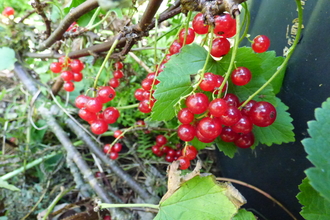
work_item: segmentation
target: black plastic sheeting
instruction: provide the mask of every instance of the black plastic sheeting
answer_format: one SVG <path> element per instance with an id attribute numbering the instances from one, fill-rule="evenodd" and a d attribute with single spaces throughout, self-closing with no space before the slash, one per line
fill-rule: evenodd
<path id="1" fill-rule="evenodd" d="M 306 154 L 300 140 L 308 137 L 307 128 L 307 122 L 314 119 L 314 110 L 322 104 L 330 95 L 330 0 L 304 0 L 304 27 L 300 41 L 297 48 L 289 62 L 281 91 L 278 96 L 289 108 L 289 112 L 294 119 L 293 123 L 295 128 L 296 142 L 287 144 L 268 146 L 259 146 L 253 151 L 246 149 L 239 149 L 233 160 L 219 153 L 218 162 L 223 176 L 247 182 L 265 191 L 278 200 L 299 219 L 304 219 L 300 216 L 301 206 L 296 198 L 299 191 L 298 186 L 305 177 L 304 170 L 313 165 L 306 158 Z M 252 20 L 249 32 L 251 39 L 260 34 L 268 35 L 271 40 L 270 50 L 275 50 L 277 55 L 283 55 L 283 49 L 289 46 L 288 42 L 295 36 L 291 31 L 294 24 L 293 20 L 298 17 L 294 0 L 284 0 L 280 1 L 268 0 L 249 0 Z M 234 184 L 249 202 L 243 207 L 253 212 L 260 219 L 276 220 L 293 219 L 274 203 L 267 198 L 253 190 L 239 185 Z M 246 41 L 241 44 L 250 46 L 250 42 Z"/>

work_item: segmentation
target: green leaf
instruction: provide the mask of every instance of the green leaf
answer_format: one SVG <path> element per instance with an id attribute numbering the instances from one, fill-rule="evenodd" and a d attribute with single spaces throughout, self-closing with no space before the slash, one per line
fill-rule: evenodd
<path id="1" fill-rule="evenodd" d="M 322 104 L 322 108 L 317 108 L 315 111 L 315 115 L 316 121 L 312 121 L 308 122 L 308 132 L 311 137 L 303 140 L 302 142 L 304 146 L 305 150 L 308 154 L 307 158 L 315 165 L 315 167 L 307 169 L 306 173 L 311 185 L 323 196 L 330 202 L 330 188 L 329 184 L 330 180 L 330 164 L 329 162 L 330 152 L 329 148 L 330 144 L 330 138 L 329 134 L 330 128 L 330 98 L 328 98 L 327 101 Z"/>
<path id="2" fill-rule="evenodd" d="M 255 137 L 260 143 L 265 144 L 270 147 L 273 144 L 280 144 L 285 143 L 292 142 L 295 140 L 293 130 L 294 128 L 291 122 L 292 122 L 293 119 L 289 116 L 291 115 L 285 110 L 288 110 L 288 107 L 282 102 L 281 102 L 279 98 L 276 98 L 276 105 L 277 116 L 275 122 L 271 125 L 267 127 L 259 127 L 255 126 L 253 130 Z"/>
<path id="3" fill-rule="evenodd" d="M 233 158 L 235 154 L 237 151 L 237 146 L 232 142 L 225 142 L 223 141 L 219 138 L 217 138 L 216 141 L 216 145 L 220 151 L 221 151 L 227 156 L 231 158 Z"/>
<path id="4" fill-rule="evenodd" d="M 310 185 L 309 180 L 308 178 L 305 178 L 299 186 L 300 191 L 301 191 L 297 196 L 301 205 L 303 205 L 302 211 L 299 213 L 307 220 L 329 220 L 330 218 L 330 202 L 323 197 Z"/>
<path id="5" fill-rule="evenodd" d="M 195 137 L 191 142 L 190 140 L 190 144 L 194 146 L 197 150 L 200 150 L 206 148 L 207 146 L 211 146 L 213 143 L 214 142 L 210 143 L 204 143 L 200 141 Z"/>
<path id="6" fill-rule="evenodd" d="M 8 47 L 3 47 L 1 48 L 0 49 L 0 71 L 3 70 L 7 69 L 10 70 L 14 69 L 14 64 L 16 61 L 15 55 L 15 51 L 12 49 Z"/>
<path id="7" fill-rule="evenodd" d="M 4 188 L 12 191 L 20 191 L 20 189 L 15 186 L 8 183 L 7 181 L 3 180 L 0 178 L 0 188 Z"/>
<path id="8" fill-rule="evenodd" d="M 166 65 L 166 67 L 163 72 L 161 72 L 157 78 L 160 82 L 157 86 L 154 96 L 157 100 L 153 108 L 152 114 L 151 116 L 153 120 L 169 120 L 175 116 L 175 111 L 174 107 L 181 97 L 188 95 L 192 90 L 190 75 L 192 74 L 196 74 L 199 70 L 203 68 L 207 54 L 207 51 L 202 47 L 195 44 L 191 44 L 193 45 L 188 45 L 182 48 L 182 51 L 177 55 L 173 55 Z"/>
<path id="9" fill-rule="evenodd" d="M 267 80 L 276 72 L 278 67 L 282 64 L 285 58 L 280 56 L 281 57 L 276 57 L 276 55 L 275 51 L 268 51 L 266 52 L 257 54 L 262 60 L 262 64 L 261 66 L 263 70 L 263 74 Z M 276 94 L 280 91 L 285 73 L 285 69 L 287 68 L 284 68 L 280 74 L 273 80 L 272 80 L 271 84 L 273 88 L 275 94 Z"/>
<path id="10" fill-rule="evenodd" d="M 232 186 L 224 183 L 217 183 L 212 175 L 207 176 L 196 176 L 182 184 L 180 188 L 164 201 L 160 203 L 160 208 L 158 213 L 154 220 L 166 220 L 189 219 L 225 220 L 229 220 L 238 212 L 238 208 L 232 201 L 233 197 L 231 195 Z"/>
<path id="11" fill-rule="evenodd" d="M 233 220 L 254 220 L 257 218 L 253 215 L 254 214 L 244 209 L 240 209 L 236 215 L 234 216 Z"/>

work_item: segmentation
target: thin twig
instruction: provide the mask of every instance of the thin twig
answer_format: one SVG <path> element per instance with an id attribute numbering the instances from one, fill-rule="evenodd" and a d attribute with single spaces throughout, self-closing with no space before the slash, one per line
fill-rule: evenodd
<path id="1" fill-rule="evenodd" d="M 291 219 L 297 220 L 297 218 L 286 208 L 280 202 L 264 191 L 256 187 L 245 182 L 234 179 L 221 177 L 217 177 L 216 180 L 219 181 L 227 181 L 235 183 L 252 189 L 258 192 L 271 200 L 279 206 L 287 213 L 293 218 Z"/>
<path id="2" fill-rule="evenodd" d="M 142 67 L 149 73 L 153 72 L 142 60 L 133 53 L 131 52 L 127 53 Z"/>
<path id="3" fill-rule="evenodd" d="M 50 36 L 51 32 L 51 23 L 49 19 L 47 17 L 44 12 L 44 10 L 43 10 L 46 5 L 45 3 L 41 3 L 40 0 L 35 0 L 35 2 L 31 4 L 34 9 L 35 7 L 36 12 L 41 16 L 45 24 L 46 28 L 46 38 L 48 38 Z"/>

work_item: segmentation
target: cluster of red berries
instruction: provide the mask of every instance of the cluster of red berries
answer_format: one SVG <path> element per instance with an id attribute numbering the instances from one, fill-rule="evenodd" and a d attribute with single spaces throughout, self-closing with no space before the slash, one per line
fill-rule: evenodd
<path id="1" fill-rule="evenodd" d="M 122 148 L 122 144 L 118 142 L 113 145 L 109 144 L 105 144 L 103 148 L 103 152 L 108 155 L 109 155 L 110 159 L 114 160 L 118 158 L 120 151 L 121 153 Z"/>
<path id="2" fill-rule="evenodd" d="M 64 84 L 62 88 L 68 92 L 71 92 L 75 90 L 74 82 L 79 82 L 83 79 L 83 75 L 81 72 L 84 68 L 84 64 L 78 59 L 71 59 L 67 57 L 63 56 L 59 58 L 58 62 L 54 62 L 50 64 L 50 70 L 54 73 L 60 73 L 61 78 L 66 82 Z"/>
<path id="3" fill-rule="evenodd" d="M 178 114 L 178 120 L 182 123 L 178 128 L 177 132 L 180 139 L 184 141 L 191 141 L 195 137 L 202 142 L 207 143 L 211 143 L 219 136 L 224 142 L 234 142 L 237 147 L 244 148 L 250 148 L 254 143 L 254 136 L 252 132 L 253 126 L 266 127 L 272 124 L 276 118 L 276 109 L 271 103 L 263 101 L 257 102 L 253 100 L 249 101 L 246 105 L 242 107 L 240 101 L 236 95 L 229 93 L 222 98 L 216 98 L 210 102 L 207 96 L 203 93 L 196 93 L 187 97 L 185 103 L 187 107 L 180 110 Z M 199 114 L 204 114 L 200 117 L 196 121 L 194 116 Z"/>
<path id="4" fill-rule="evenodd" d="M 104 104 L 114 99 L 116 95 L 115 90 L 110 86 L 105 86 L 98 88 L 96 97 L 91 97 L 84 95 L 80 95 L 76 98 L 75 103 L 76 107 L 80 109 L 78 114 L 85 121 L 89 122 L 91 130 L 93 133 L 98 135 L 102 134 L 108 130 L 108 124 L 112 124 L 115 123 L 120 115 L 119 111 L 114 107 L 107 107 L 102 111 Z"/>
<path id="5" fill-rule="evenodd" d="M 113 73 L 113 79 L 112 77 L 109 81 L 109 85 L 113 87 L 113 88 L 117 88 L 120 84 L 120 79 L 123 78 L 124 74 L 122 71 L 122 70 L 124 66 L 125 65 L 121 62 L 117 62 L 114 64 L 115 70 Z"/>
<path id="6" fill-rule="evenodd" d="M 14 15 L 15 11 L 12 7 L 8 7 L 4 8 L 4 10 L 2 11 L 2 15 L 6 17 L 8 17 L 12 15 Z"/>

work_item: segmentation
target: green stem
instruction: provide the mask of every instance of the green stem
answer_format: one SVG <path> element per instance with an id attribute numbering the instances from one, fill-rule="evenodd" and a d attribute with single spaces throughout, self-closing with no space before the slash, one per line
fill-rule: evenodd
<path id="1" fill-rule="evenodd" d="M 119 41 L 119 37 L 117 38 L 116 38 L 107 54 L 99 70 L 95 79 L 93 87 L 95 91 L 97 87 L 97 83 L 103 69 L 107 61 L 117 45 Z"/>
<path id="2" fill-rule="evenodd" d="M 278 67 L 276 72 L 273 75 L 273 76 L 268 79 L 266 83 L 250 96 L 249 97 L 240 107 L 243 107 L 259 93 L 265 88 L 279 75 L 286 66 L 294 51 L 300 39 L 302 29 L 303 15 L 303 11 L 300 0 L 296 0 L 296 4 L 298 9 L 298 25 L 297 34 L 293 44 L 290 48 L 286 57 L 282 64 Z"/>
<path id="3" fill-rule="evenodd" d="M 220 98 L 222 93 L 222 90 L 227 82 L 229 77 L 230 76 L 234 65 L 237 52 L 239 43 L 240 24 L 240 15 L 239 15 L 236 17 L 237 33 L 234 39 L 234 45 L 232 50 L 232 54 L 230 64 L 226 73 L 223 81 L 219 88 L 219 92 L 217 98 Z"/>
<path id="4" fill-rule="evenodd" d="M 154 50 L 154 65 L 158 64 L 157 63 L 157 42 L 158 26 L 158 15 L 156 15 L 155 22 L 155 33 L 156 31 L 155 35 Z"/>
<path id="5" fill-rule="evenodd" d="M 119 110 L 128 109 L 135 108 L 139 106 L 139 103 L 134 104 L 125 106 L 118 106 L 115 108 Z"/>
<path id="6" fill-rule="evenodd" d="M 108 17 L 110 15 L 111 11 L 108 11 L 102 20 L 101 20 L 95 24 L 90 26 L 85 27 L 89 30 L 92 30 L 93 29 L 104 22 Z"/>
<path id="7" fill-rule="evenodd" d="M 136 207 L 141 208 L 150 208 L 159 209 L 159 205 L 149 204 L 113 204 L 101 203 L 100 206 L 101 209 L 108 208 L 132 208 Z"/>
<path id="8" fill-rule="evenodd" d="M 87 26 L 85 27 L 89 27 L 92 26 L 96 18 L 96 17 L 99 13 L 101 9 L 99 6 L 94 13 Z"/>
<path id="9" fill-rule="evenodd" d="M 190 19 L 191 21 L 192 11 L 189 11 L 188 14 L 186 22 L 185 30 L 184 41 L 182 45 L 185 46 L 187 34 L 188 34 L 189 23 Z"/>
<path id="10" fill-rule="evenodd" d="M 0 179 L 5 180 L 7 180 L 21 173 L 25 170 L 29 169 L 39 164 L 43 161 L 53 157 L 58 154 L 56 153 L 48 155 L 47 155 L 41 158 L 35 160 L 30 163 L 29 163 L 24 167 L 22 167 L 11 172 L 4 175 L 0 177 Z"/>
<path id="11" fill-rule="evenodd" d="M 246 2 L 245 2 L 241 5 L 244 7 L 245 11 L 244 21 L 246 21 L 246 23 L 244 31 L 240 39 L 239 40 L 239 44 L 240 44 L 242 40 L 246 37 L 249 29 L 250 23 L 251 16 L 250 18 L 250 12 L 248 6 Z"/>

